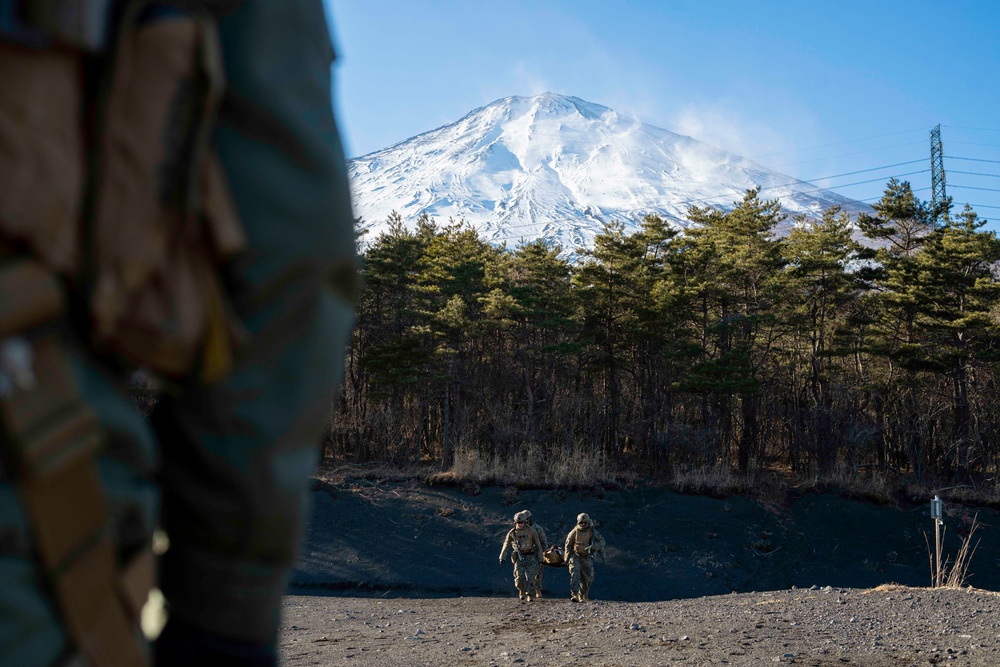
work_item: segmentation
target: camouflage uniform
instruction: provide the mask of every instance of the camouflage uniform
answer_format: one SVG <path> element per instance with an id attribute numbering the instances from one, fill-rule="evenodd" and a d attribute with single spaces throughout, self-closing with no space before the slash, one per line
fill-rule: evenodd
<path id="1" fill-rule="evenodd" d="M 194 374 L 172 379 L 149 420 L 135 411 L 119 362 L 93 350 L 94 335 L 73 275 L 64 275 L 45 257 L 47 245 L 9 231 L 23 211 L 7 207 L 22 181 L 0 178 L 0 269 L 24 259 L 49 267 L 67 289 L 63 315 L 44 327 L 66 360 L 55 381 L 47 368 L 36 367 L 37 383 L 9 381 L 0 371 L 0 404 L 23 399 L 33 406 L 58 388 L 97 418 L 102 444 L 95 457 L 98 483 L 113 559 L 120 566 L 148 550 L 155 526 L 164 529 L 170 545 L 159 561 L 157 583 L 165 598 L 170 618 L 155 648 L 157 664 L 221 664 L 274 665 L 281 598 L 296 557 L 307 506 L 308 480 L 319 458 L 321 437 L 343 366 L 343 352 L 353 320 L 355 246 L 345 162 L 330 102 L 333 49 L 321 0 L 181 2 L 214 11 L 227 86 L 209 137 L 225 176 L 246 237 L 244 250 L 225 263 L 222 283 L 242 340 L 229 373 L 205 381 Z M 67 484 L 40 503 L 20 477 L 21 464 L 7 450 L 0 462 L 0 665 L 50 667 L 80 657 L 91 667 L 149 664 L 150 652 L 139 637 L 136 618 L 120 643 L 107 646 L 105 629 L 75 626 L 60 588 L 62 563 L 39 564 L 35 542 L 49 540 L 31 518 L 55 506 L 70 530 L 79 517 L 76 508 L 86 505 Z M 70 72 L 92 66 L 97 56 L 68 48 L 50 49 L 43 29 L 9 30 L 10 0 L 0 0 L 0 56 L 25 60 L 57 57 L 70 61 Z M 52 204 L 65 185 L 64 173 L 25 174 Z M 73 582 L 88 603 L 97 596 L 86 576 Z M 0 69 L 0 122 L 9 99 L 2 95 L 10 69 Z M 5 138 L 0 124 L 0 170 L 5 169 Z M 1 433 L 5 447 L 16 430 L 8 422 Z M 17 295 L 0 284 L 3 307 Z M 34 329 L 23 336 L 41 354 Z M 0 327 L 0 342 L 17 333 Z M 4 45 L 8 41 L 30 43 L 28 47 Z M 70 106 L 68 117 L 84 116 Z"/>
<path id="2" fill-rule="evenodd" d="M 565 543 L 565 552 L 569 569 L 571 600 L 575 602 L 582 602 L 589 600 L 589 591 L 595 577 L 593 559 L 598 553 L 603 553 L 606 543 L 604 539 L 592 524 L 589 515 L 582 513 L 577 516 L 577 524 L 568 534 Z"/>
<path id="3" fill-rule="evenodd" d="M 513 572 L 515 585 L 519 593 L 520 600 L 532 601 L 530 586 L 537 576 L 542 548 L 537 532 L 527 524 L 527 518 L 524 512 L 518 512 L 514 518 L 515 526 L 506 534 L 499 557 L 499 561 L 502 566 L 507 549 L 511 548 L 511 559 L 514 567 Z"/>
<path id="4" fill-rule="evenodd" d="M 548 547 L 547 537 L 543 528 L 534 522 L 531 512 L 528 510 L 524 510 L 527 520 L 528 525 L 534 529 L 538 535 L 541 547 L 539 553 L 542 554 Z M 537 599 L 542 598 L 542 581 L 544 568 L 544 564 L 540 558 L 537 573 L 530 586 L 533 597 Z"/>

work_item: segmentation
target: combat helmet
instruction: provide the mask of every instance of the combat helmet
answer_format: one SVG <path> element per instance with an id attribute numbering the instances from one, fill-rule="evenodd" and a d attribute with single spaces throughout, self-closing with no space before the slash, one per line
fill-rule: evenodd
<path id="1" fill-rule="evenodd" d="M 591 526 L 591 521 L 589 515 L 586 513 L 580 513 L 577 517 L 577 525 L 585 528 Z"/>
<path id="2" fill-rule="evenodd" d="M 526 509 L 520 513 L 523 514 L 528 525 L 534 525 L 533 519 L 530 510 Z"/>
<path id="3" fill-rule="evenodd" d="M 518 512 L 514 515 L 514 522 L 515 524 L 520 521 L 523 521 L 524 523 L 528 523 L 530 516 L 530 512 L 526 511 L 527 510 L 523 510 Z"/>

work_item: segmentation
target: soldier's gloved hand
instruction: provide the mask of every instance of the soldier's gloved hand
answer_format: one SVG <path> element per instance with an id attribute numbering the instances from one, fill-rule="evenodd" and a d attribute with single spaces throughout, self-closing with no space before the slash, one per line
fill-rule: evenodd
<path id="1" fill-rule="evenodd" d="M 498 564 L 502 566 L 504 560 L 502 555 L 501 555 L 498 560 Z"/>

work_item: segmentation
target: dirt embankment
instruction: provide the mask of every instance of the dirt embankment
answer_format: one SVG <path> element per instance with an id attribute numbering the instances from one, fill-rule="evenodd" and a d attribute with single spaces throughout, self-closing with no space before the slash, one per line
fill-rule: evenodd
<path id="1" fill-rule="evenodd" d="M 453 488 L 429 487 L 416 483 L 342 482 L 315 485 L 312 518 L 292 583 L 294 591 L 399 596 L 504 596 L 514 593 L 509 568 L 497 567 L 497 556 L 514 512 L 527 507 L 552 541 L 562 541 L 580 512 L 589 512 L 608 544 L 606 560 L 597 562 L 597 578 L 592 593 L 597 600 L 652 601 L 744 592 L 825 586 L 868 589 L 887 582 L 926 587 L 930 582 L 927 536 L 933 545 L 933 527 L 926 506 L 892 507 L 847 500 L 829 494 L 803 496 L 778 509 L 740 497 L 722 499 L 679 495 L 657 487 L 608 492 L 599 497 L 556 491 L 521 491 L 515 503 L 502 489 L 490 488 L 473 497 Z M 996 510 L 978 512 L 980 527 L 973 538 L 981 540 L 972 560 L 967 583 L 982 589 L 1000 590 L 1000 533 Z M 975 510 L 946 503 L 944 552 L 955 555 Z M 569 598 L 566 570 L 547 568 L 545 582 L 551 596 Z"/>

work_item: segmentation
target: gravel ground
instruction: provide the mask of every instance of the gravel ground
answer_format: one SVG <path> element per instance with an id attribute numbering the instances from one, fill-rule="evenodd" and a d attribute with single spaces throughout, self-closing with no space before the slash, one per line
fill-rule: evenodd
<path id="1" fill-rule="evenodd" d="M 290 667 L 348 665 L 569 665 L 650 667 L 664 665 L 763 665 L 767 664 L 896 666 L 949 664 L 982 667 L 1000 665 L 1000 595 L 975 589 L 926 589 L 892 585 L 869 589 L 817 587 L 766 592 L 737 593 L 658 602 L 595 601 L 581 604 L 548 597 L 528 604 L 502 597 L 396 598 L 295 595 L 286 597 L 280 647 L 282 664 Z"/>

